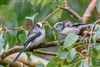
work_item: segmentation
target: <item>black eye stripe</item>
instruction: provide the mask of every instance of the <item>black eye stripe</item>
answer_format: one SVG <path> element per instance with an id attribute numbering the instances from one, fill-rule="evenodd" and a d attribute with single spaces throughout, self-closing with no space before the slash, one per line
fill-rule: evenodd
<path id="1" fill-rule="evenodd" d="M 58 26 L 64 26 L 64 23 L 59 23 Z"/>
<path id="2" fill-rule="evenodd" d="M 39 24 L 35 25 L 39 28 L 40 28 L 40 25 Z"/>
<path id="3" fill-rule="evenodd" d="M 39 24 L 38 23 L 37 25 L 36 23 L 35 28 L 41 28 L 42 30 L 43 26 Z"/>

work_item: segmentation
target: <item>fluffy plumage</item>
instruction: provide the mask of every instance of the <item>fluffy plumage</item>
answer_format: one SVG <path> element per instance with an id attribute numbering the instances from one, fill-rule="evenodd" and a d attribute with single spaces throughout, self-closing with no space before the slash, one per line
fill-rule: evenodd
<path id="1" fill-rule="evenodd" d="M 79 24 L 73 24 L 69 21 L 64 22 L 66 21 L 61 21 L 63 22 L 59 22 L 54 25 L 54 29 L 60 34 L 63 35 L 67 35 L 71 33 L 78 34 L 79 34 L 82 28 L 87 27 L 93 25 L 91 24 L 85 24 L 81 23 Z"/>
<path id="2" fill-rule="evenodd" d="M 24 52 L 27 48 L 31 47 L 31 48 L 35 45 L 37 45 L 43 42 L 45 37 L 45 30 L 43 24 L 40 22 L 38 22 L 35 26 L 34 25 L 30 31 L 29 31 L 26 43 L 24 44 L 24 48 L 21 50 L 17 56 L 13 61 L 14 63 L 16 61 L 23 51 Z"/>

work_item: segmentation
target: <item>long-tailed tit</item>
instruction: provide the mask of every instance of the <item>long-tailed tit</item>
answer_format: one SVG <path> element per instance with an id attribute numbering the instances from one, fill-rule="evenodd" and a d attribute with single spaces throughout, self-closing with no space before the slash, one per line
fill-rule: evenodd
<path id="1" fill-rule="evenodd" d="M 37 45 L 43 42 L 45 37 L 45 31 L 43 23 L 39 22 L 34 26 L 33 26 L 31 30 L 29 31 L 26 43 L 24 44 L 24 48 L 21 50 L 17 56 L 13 61 L 14 63 L 22 53 L 23 52 L 28 48 L 33 47 L 35 45 Z"/>
<path id="2" fill-rule="evenodd" d="M 64 22 L 66 21 L 62 22 L 64 21 L 60 22 L 59 22 L 55 24 L 53 28 L 61 35 L 67 35 L 71 33 L 78 34 L 79 34 L 82 28 L 87 27 L 92 25 L 90 24 L 72 24 L 72 23 L 68 21 Z"/>

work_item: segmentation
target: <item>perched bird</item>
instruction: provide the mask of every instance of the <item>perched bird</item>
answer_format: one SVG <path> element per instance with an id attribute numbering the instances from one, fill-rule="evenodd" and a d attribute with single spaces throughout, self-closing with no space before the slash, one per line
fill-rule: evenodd
<path id="1" fill-rule="evenodd" d="M 32 47 L 35 45 L 37 45 L 43 42 L 45 37 L 45 31 L 44 26 L 42 22 L 39 22 L 35 24 L 29 32 L 28 35 L 26 43 L 24 44 L 24 48 L 21 50 L 17 56 L 13 61 L 14 63 L 22 53 L 23 52 L 27 49 L 27 48 Z"/>
<path id="2" fill-rule="evenodd" d="M 92 25 L 90 24 L 81 24 L 83 23 L 79 24 L 73 24 L 69 21 L 61 21 L 63 22 L 59 22 L 54 25 L 53 29 L 54 29 L 61 35 L 67 35 L 71 33 L 78 34 L 80 34 L 80 31 L 84 28 Z"/>

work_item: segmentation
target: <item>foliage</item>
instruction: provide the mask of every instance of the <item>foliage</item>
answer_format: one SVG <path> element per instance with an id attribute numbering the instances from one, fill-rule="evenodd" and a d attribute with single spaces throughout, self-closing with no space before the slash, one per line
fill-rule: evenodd
<path id="1" fill-rule="evenodd" d="M 97 5 L 96 3 L 97 10 L 100 14 L 100 0 L 97 0 Z"/>
<path id="2" fill-rule="evenodd" d="M 30 22 L 26 22 L 25 19 L 26 16 L 32 16 L 38 13 L 34 20 L 35 22 L 43 20 L 49 14 L 53 11 L 56 10 L 56 6 L 64 6 L 64 4 L 63 0 L 1 0 L 0 3 L 0 27 L 6 27 L 8 29 L 13 29 L 9 31 L 2 30 L 4 31 L 1 31 L 0 29 L 0 50 L 4 49 L 5 48 L 11 48 L 17 45 L 23 45 L 25 43 L 25 39 L 27 36 L 28 30 L 24 29 L 20 30 L 15 28 L 23 26 L 31 25 Z M 83 67 L 82 64 L 85 67 L 89 67 L 88 66 L 86 59 L 86 53 L 84 51 L 86 48 L 87 44 L 85 43 L 78 44 L 78 42 L 75 42 L 78 40 L 79 36 L 74 34 L 69 34 L 65 39 L 63 45 L 60 49 L 60 45 L 57 50 L 58 54 L 58 55 L 52 59 L 50 61 L 47 66 L 48 67 L 73 67 L 71 66 L 78 67 Z M 46 37 L 45 42 L 50 41 L 58 40 L 58 34 L 55 32 L 50 31 L 52 27 L 56 22 L 64 20 L 68 20 L 77 23 L 75 22 L 80 22 L 69 14 L 69 13 L 62 10 L 58 10 L 57 12 L 52 15 L 52 16 L 47 19 L 47 24 L 45 25 L 46 33 Z M 93 37 L 93 42 L 91 42 L 91 44 L 92 48 L 90 49 L 91 59 L 90 64 L 94 67 L 100 66 L 100 43 L 97 43 L 96 41 L 96 37 L 100 36 L 100 29 L 98 29 Z M 70 7 L 75 11 L 81 16 L 82 16 L 87 7 L 89 3 L 89 0 L 68 0 L 69 6 Z M 100 0 L 97 0 L 96 7 L 97 13 L 99 17 L 100 15 Z M 96 17 L 94 13 L 89 19 L 90 22 L 92 22 L 96 21 Z M 36 65 L 36 67 L 44 67 L 44 65 L 39 63 L 39 64 Z M 78 50 L 83 49 L 83 52 Z M 55 50 L 53 47 L 51 50 Z M 0 66 L 1 67 L 1 64 Z"/>

